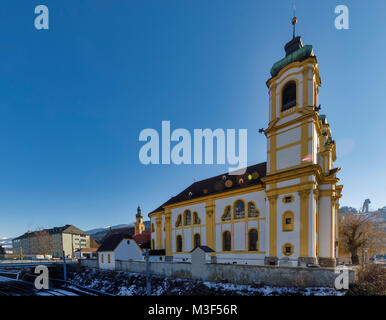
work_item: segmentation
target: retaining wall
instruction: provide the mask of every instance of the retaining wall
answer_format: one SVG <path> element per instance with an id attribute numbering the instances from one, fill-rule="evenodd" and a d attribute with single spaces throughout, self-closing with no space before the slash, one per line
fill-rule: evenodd
<path id="1" fill-rule="evenodd" d="M 80 265 L 85 267 L 92 268 L 98 268 L 98 260 L 96 259 L 83 259 L 79 260 Z"/>
<path id="2" fill-rule="evenodd" d="M 295 286 L 318 287 L 334 287 L 335 280 L 337 276 L 334 268 L 314 268 L 283 266 L 268 266 L 203 263 L 184 263 L 162 262 L 150 262 L 150 274 L 166 277 L 189 279 L 196 279 L 216 282 L 223 281 L 240 284 L 255 284 L 259 283 L 267 285 L 278 286 Z M 146 263 L 139 261 L 116 261 L 116 271 L 121 271 L 137 273 L 146 273 Z M 80 261 L 80 265 L 91 268 L 97 268 L 97 260 L 90 260 L 86 259 Z M 349 270 L 350 284 L 354 279 L 354 271 Z"/>

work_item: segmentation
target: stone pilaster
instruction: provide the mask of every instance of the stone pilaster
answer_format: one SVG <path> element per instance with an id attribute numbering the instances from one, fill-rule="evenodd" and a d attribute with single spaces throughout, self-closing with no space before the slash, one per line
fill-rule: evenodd
<path id="1" fill-rule="evenodd" d="M 310 197 L 311 189 L 303 190 L 298 192 L 300 199 L 300 255 L 298 258 L 298 265 L 300 266 L 310 264 L 316 264 L 317 260 L 316 255 L 312 256 L 310 253 L 310 246 L 314 246 L 314 243 L 310 243 L 310 229 L 309 231 L 310 218 L 313 218 L 315 214 L 314 209 L 310 210 Z M 314 200 L 318 197 L 317 192 L 313 194 Z M 311 232 L 315 232 L 312 229 Z M 311 250 L 312 252 L 315 250 Z"/>
<path id="2" fill-rule="evenodd" d="M 163 249 L 162 242 L 162 216 L 157 216 L 156 219 L 156 238 L 157 242 L 156 245 L 157 249 Z"/>
<path id="3" fill-rule="evenodd" d="M 268 196 L 269 204 L 269 256 L 265 258 L 265 264 L 272 265 L 277 265 L 278 261 L 277 254 L 277 205 L 278 195 L 270 195 L 272 196 Z"/>
<path id="4" fill-rule="evenodd" d="M 216 247 L 215 228 L 215 204 L 214 200 L 208 200 L 206 203 L 206 240 L 207 244 L 205 244 L 213 250 L 216 251 Z"/>
<path id="5" fill-rule="evenodd" d="M 172 236 L 171 217 L 171 213 L 170 209 L 166 212 L 165 217 L 165 249 L 166 257 L 172 256 Z"/>

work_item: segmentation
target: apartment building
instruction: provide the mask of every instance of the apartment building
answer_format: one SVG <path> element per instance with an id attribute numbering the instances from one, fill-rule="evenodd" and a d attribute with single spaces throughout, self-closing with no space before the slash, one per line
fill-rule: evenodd
<path id="1" fill-rule="evenodd" d="M 31 255 L 47 255 L 58 258 L 63 256 L 63 250 L 67 258 L 68 257 L 75 257 L 75 252 L 80 249 L 90 247 L 90 235 L 72 225 L 67 225 L 60 227 L 56 227 L 49 229 L 45 229 L 33 232 L 29 231 L 19 237 L 15 238 L 12 242 L 15 254 L 26 256 Z"/>

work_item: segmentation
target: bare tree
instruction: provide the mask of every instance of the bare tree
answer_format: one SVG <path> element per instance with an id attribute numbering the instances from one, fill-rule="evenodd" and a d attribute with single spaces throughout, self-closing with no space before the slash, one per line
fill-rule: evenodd
<path id="1" fill-rule="evenodd" d="M 386 246 L 386 239 L 385 228 L 379 217 L 379 213 L 346 213 L 339 216 L 340 221 L 339 225 L 340 241 L 340 252 L 350 253 L 352 262 L 355 265 L 359 264 L 359 258 L 360 252 L 367 248 L 369 249 L 369 254 L 375 254 L 384 251 Z"/>
<path id="2" fill-rule="evenodd" d="M 358 213 L 358 210 L 352 207 L 346 206 L 342 206 L 344 207 L 341 207 L 339 211 L 342 213 Z"/>
<path id="3" fill-rule="evenodd" d="M 31 240 L 34 253 L 36 254 L 47 255 L 53 255 L 54 247 L 51 235 L 46 229 L 42 229 L 42 230 L 35 231 L 33 236 Z"/>

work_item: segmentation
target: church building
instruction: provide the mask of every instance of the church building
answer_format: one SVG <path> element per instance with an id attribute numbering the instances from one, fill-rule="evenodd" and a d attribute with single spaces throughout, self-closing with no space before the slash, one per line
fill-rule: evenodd
<path id="1" fill-rule="evenodd" d="M 145 230 L 145 225 L 143 221 L 143 217 L 142 215 L 140 206 L 138 206 L 137 211 L 136 217 L 136 221 L 134 224 L 134 228 L 135 228 L 134 232 L 134 236 L 141 235 Z"/>
<path id="2" fill-rule="evenodd" d="M 266 82 L 269 99 L 269 119 L 264 133 L 267 141 L 266 162 L 249 166 L 244 174 L 238 176 L 225 174 L 196 182 L 149 214 L 151 221 L 151 241 L 152 249 L 165 250 L 167 261 L 189 261 L 192 250 L 199 246 L 205 246 L 213 250 L 210 254 L 212 262 L 263 265 L 279 265 L 283 264 L 304 265 L 311 263 L 318 263 L 323 266 L 335 266 L 338 253 L 338 225 L 337 214 L 343 185 L 338 185 L 337 173 L 341 169 L 333 167 L 336 156 L 336 145 L 326 115 L 319 114 L 320 108 L 318 98 L 321 81 L 317 59 L 311 45 L 303 45 L 301 37 L 296 37 L 294 32 L 293 39 L 285 45 L 285 57 L 271 67 L 271 78 Z M 294 27 L 297 21 L 295 17 L 292 22 Z"/>

